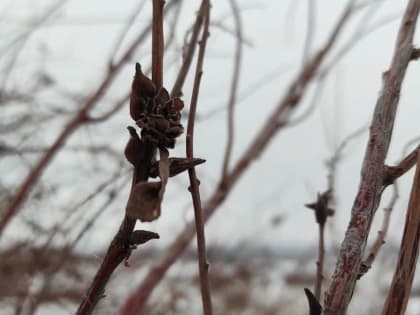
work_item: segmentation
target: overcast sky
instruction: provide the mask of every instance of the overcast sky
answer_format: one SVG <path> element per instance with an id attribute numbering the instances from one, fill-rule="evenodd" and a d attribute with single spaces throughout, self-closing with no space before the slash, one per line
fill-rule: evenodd
<path id="1" fill-rule="evenodd" d="M 255 161 L 207 227 L 208 243 L 232 244 L 240 241 L 255 240 L 256 235 L 266 244 L 274 246 L 314 246 L 317 232 L 313 216 L 303 205 L 314 200 L 316 193 L 325 189 L 327 172 L 325 163 L 339 143 L 349 134 L 366 125 L 370 120 L 380 87 L 382 72 L 386 70 L 392 55 L 400 17 L 406 1 L 376 1 L 376 10 L 363 10 L 351 20 L 332 54 L 324 65 L 328 65 L 358 29 L 361 21 L 365 21 L 362 33 L 375 29 L 362 39 L 344 55 L 327 76 L 313 112 L 304 122 L 280 132 L 259 159 Z M 237 106 L 234 160 L 241 155 L 301 67 L 306 29 L 308 1 L 251 1 L 240 1 L 245 43 L 239 91 L 240 102 Z M 105 61 L 115 45 L 116 38 L 139 1 L 124 1 L 114 2 L 70 0 L 41 28 L 31 36 L 20 56 L 19 70 L 12 73 L 13 79 L 24 82 L 23 73 L 43 66 L 64 90 L 77 92 L 88 91 L 97 84 L 106 69 Z M 199 100 L 199 114 L 203 116 L 227 103 L 235 43 L 233 36 L 212 25 Z M 211 194 L 220 173 L 226 134 L 225 111 L 221 112 L 197 124 L 195 155 L 207 159 L 207 164 L 199 167 L 203 200 Z M 366 132 L 347 146 L 337 174 L 337 210 L 331 235 L 337 244 L 343 236 L 359 180 L 359 175 L 367 137 Z M 404 145 L 419 134 L 418 118 L 420 114 L 418 81 L 419 65 L 411 63 L 403 88 L 388 161 L 392 164 L 401 157 Z M 179 192 L 187 188 L 187 176 L 173 180 L 169 186 L 161 218 L 149 226 L 162 235 L 158 245 L 167 244 L 187 219 L 192 218 L 189 195 Z M 0 37 L 30 28 L 31 18 L 41 15 L 52 1 L 3 1 L 1 5 Z M 122 152 L 127 138 L 126 126 L 132 123 L 124 110 L 93 134 L 87 130 L 79 130 L 68 143 L 83 143 L 88 133 L 90 141 L 105 143 Z M 310 52 L 314 53 L 322 44 L 342 11 L 345 1 L 325 0 L 315 2 L 315 21 L 313 43 Z M 176 43 L 167 53 L 165 61 L 169 68 L 164 80 L 167 87 L 172 85 L 179 62 L 172 63 L 173 58 L 179 55 L 185 30 L 193 22 L 197 8 L 197 1 L 185 1 L 181 14 Z M 138 52 L 131 64 L 124 69 L 106 99 L 98 107 L 98 112 L 106 110 L 108 102 L 126 93 L 131 83 L 134 61 L 138 59 L 147 69 L 150 58 L 150 46 L 143 46 Z M 391 231 L 394 238 L 400 237 L 411 177 L 405 175 L 400 188 L 400 201 L 392 218 Z M 109 242 L 122 215 L 119 209 L 115 209 L 101 219 L 95 230 L 106 237 L 94 243 L 96 248 Z M 213 1 L 212 19 L 232 29 L 233 21 L 227 1 Z M 54 182 L 63 164 L 67 163 L 65 155 L 58 155 L 45 173 L 44 179 Z M 6 182 L 17 183 L 25 174 L 24 170 L 7 171 L 15 164 L 10 160 L 1 168 Z M 124 42 L 128 44 L 137 31 L 151 16 L 150 6 L 146 5 Z M 312 85 L 293 116 L 298 118 L 311 104 L 318 83 Z M 284 215 L 284 223 L 274 229 L 270 223 L 275 215 Z M 184 90 L 185 104 L 189 103 L 191 88 L 191 76 Z M 54 132 L 39 135 L 41 142 L 50 143 L 54 137 Z M 40 64 L 34 63 L 41 50 L 49 57 Z M 184 148 L 182 144 L 174 150 L 174 156 L 184 156 Z M 250 88 L 268 76 L 272 77 L 262 87 Z M 59 196 L 70 199 L 77 186 Z M 56 100 L 58 106 L 73 108 L 78 104 L 63 104 Z M 92 246 L 92 235 L 82 246 Z M 121 195 L 121 204 L 125 203 L 128 191 Z M 379 214 L 374 223 L 374 230 L 380 225 Z M 81 183 L 90 180 L 87 176 L 76 180 Z M 12 226 L 7 233 L 12 236 L 16 231 Z M 74 167 L 83 162 L 75 160 Z"/>

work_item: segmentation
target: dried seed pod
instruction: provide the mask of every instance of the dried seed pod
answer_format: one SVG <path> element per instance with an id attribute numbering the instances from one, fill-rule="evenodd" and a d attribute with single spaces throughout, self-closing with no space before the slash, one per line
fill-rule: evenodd
<path id="1" fill-rule="evenodd" d="M 130 138 L 126 146 L 124 153 L 126 158 L 132 165 L 136 167 L 140 164 L 141 155 L 143 151 L 143 147 L 144 145 L 137 133 L 133 127 L 128 127 L 130 134 Z"/>
<path id="2" fill-rule="evenodd" d="M 183 126 L 179 124 L 179 125 L 168 128 L 165 133 L 167 137 L 174 138 L 175 138 L 182 134 L 184 130 Z"/>
<path id="3" fill-rule="evenodd" d="M 184 102 L 179 98 L 174 98 L 171 103 L 171 109 L 172 109 L 179 112 L 180 111 L 184 108 Z"/>
<path id="4" fill-rule="evenodd" d="M 181 119 L 181 114 L 178 112 L 171 112 L 168 116 L 169 121 L 173 124 L 179 124 L 179 123 Z"/>
<path id="5" fill-rule="evenodd" d="M 132 92 L 130 99 L 130 116 L 131 116 L 133 120 L 137 121 L 141 116 L 144 112 L 146 108 L 146 104 L 145 99 L 137 95 L 136 93 Z"/>
<path id="6" fill-rule="evenodd" d="M 147 124 L 147 118 L 142 115 L 141 118 L 136 121 L 137 126 L 141 127 L 139 128 L 144 128 Z"/>
<path id="7" fill-rule="evenodd" d="M 155 120 L 156 127 L 159 131 L 164 132 L 169 128 L 170 128 L 170 122 L 167 120 L 163 118 L 159 118 Z"/>
<path id="8" fill-rule="evenodd" d="M 161 87 L 158 92 L 155 98 L 156 102 L 156 104 L 163 105 L 169 101 L 170 97 L 168 91 L 163 87 Z"/>
<path id="9" fill-rule="evenodd" d="M 156 87 L 152 80 L 150 79 L 142 73 L 141 67 L 139 63 L 136 63 L 136 70 L 134 78 L 132 84 L 132 90 L 130 100 L 130 114 L 132 118 L 136 121 L 139 119 L 139 115 L 143 113 L 146 109 L 149 98 L 153 98 L 156 92 Z"/>
<path id="10" fill-rule="evenodd" d="M 160 215 L 160 209 L 161 199 L 159 198 L 162 184 L 162 182 L 140 182 L 135 184 L 131 192 L 127 203 L 126 210 L 127 216 L 133 219 L 138 219 L 143 222 L 146 221 L 148 222 L 156 220 Z"/>
<path id="11" fill-rule="evenodd" d="M 156 93 L 156 87 L 152 80 L 143 74 L 141 69 L 141 65 L 138 63 L 136 63 L 135 74 L 132 86 L 132 88 L 139 96 L 144 98 L 145 99 L 154 97 Z"/>

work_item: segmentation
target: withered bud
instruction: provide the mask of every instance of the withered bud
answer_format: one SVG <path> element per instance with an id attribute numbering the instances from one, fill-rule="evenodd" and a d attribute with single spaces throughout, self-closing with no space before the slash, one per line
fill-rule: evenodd
<path id="1" fill-rule="evenodd" d="M 156 92 L 156 87 L 152 80 L 143 74 L 139 63 L 136 63 L 136 70 L 134 78 L 132 84 L 132 90 L 130 100 L 130 114 L 132 118 L 136 121 L 140 118 L 139 116 L 146 110 L 147 100 L 154 97 Z"/>
<path id="2" fill-rule="evenodd" d="M 139 96 L 135 93 L 132 92 L 130 99 L 130 116 L 131 116 L 133 120 L 137 121 L 142 115 L 145 111 L 146 107 L 146 101 L 143 97 Z"/>
<path id="3" fill-rule="evenodd" d="M 134 245 L 138 245 L 143 244 L 152 239 L 158 239 L 160 238 L 159 234 L 150 231 L 142 230 L 136 230 L 132 232 L 129 238 L 130 243 L 131 243 Z"/>
<path id="4" fill-rule="evenodd" d="M 160 215 L 160 203 L 161 205 L 160 193 L 162 182 L 140 182 L 135 184 L 133 188 L 130 193 L 126 208 L 126 212 L 128 216 L 132 219 L 138 219 L 143 222 L 146 221 L 148 222 L 156 220 Z"/>
<path id="5" fill-rule="evenodd" d="M 184 102 L 179 98 L 174 98 L 171 103 L 171 109 L 176 111 L 180 111 L 182 110 L 184 106 Z"/>
<path id="6" fill-rule="evenodd" d="M 175 126 L 174 126 L 167 129 L 165 133 L 169 138 L 175 138 L 182 134 L 184 130 L 183 126 L 180 124 Z"/>
<path id="7" fill-rule="evenodd" d="M 125 149 L 124 154 L 127 160 L 135 167 L 139 165 L 142 153 L 144 149 L 144 145 L 142 141 L 140 139 L 136 131 L 133 127 L 129 126 L 128 129 L 130 133 L 130 138 L 127 144 Z"/>
<path id="8" fill-rule="evenodd" d="M 155 126 L 159 131 L 163 132 L 170 128 L 170 124 L 169 121 L 163 118 L 157 118 L 155 121 Z"/>
<path id="9" fill-rule="evenodd" d="M 328 207 L 332 197 L 332 190 L 328 190 L 322 194 L 318 194 L 317 199 L 314 203 L 306 204 L 305 205 L 306 207 L 315 211 L 315 217 L 318 224 L 323 225 L 324 225 L 327 219 L 327 217 L 334 215 L 334 210 Z"/>
<path id="10" fill-rule="evenodd" d="M 163 105 L 169 101 L 170 97 L 168 91 L 163 87 L 161 87 L 158 92 L 155 99 L 157 104 Z"/>

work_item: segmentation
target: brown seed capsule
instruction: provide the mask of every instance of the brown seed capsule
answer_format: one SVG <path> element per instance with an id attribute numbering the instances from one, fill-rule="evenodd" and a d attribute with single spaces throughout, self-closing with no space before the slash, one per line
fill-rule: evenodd
<path id="1" fill-rule="evenodd" d="M 158 92 L 155 99 L 156 99 L 156 104 L 163 105 L 167 102 L 169 101 L 170 97 L 168 92 L 163 86 Z"/>
<path id="2" fill-rule="evenodd" d="M 159 131 L 164 132 L 170 127 L 170 125 L 169 121 L 163 118 L 157 118 L 156 120 L 155 118 L 156 126 L 156 127 Z"/>
<path id="3" fill-rule="evenodd" d="M 128 216 L 132 219 L 138 219 L 144 222 L 148 222 L 156 220 L 160 216 L 161 208 L 160 209 L 161 199 L 159 198 L 162 182 L 138 182 L 133 188 L 130 193 L 126 208 L 126 212 Z"/>
<path id="4" fill-rule="evenodd" d="M 141 65 L 138 63 L 136 63 L 136 70 L 132 86 L 132 89 L 140 96 L 144 98 L 144 99 L 151 98 L 155 95 L 156 91 L 156 87 L 152 80 L 143 74 L 141 69 Z"/>
<path id="5" fill-rule="evenodd" d="M 144 146 L 138 135 L 133 127 L 128 127 L 130 134 L 130 138 L 126 146 L 124 153 L 126 158 L 133 166 L 137 167 L 140 163 L 140 158 L 144 149 L 143 146 Z"/>
<path id="6" fill-rule="evenodd" d="M 136 121 L 139 119 L 139 115 L 145 111 L 148 99 L 154 97 L 156 92 L 156 88 L 154 83 L 146 76 L 142 72 L 140 64 L 136 62 L 136 70 L 134 78 L 132 84 L 132 90 L 130 100 L 130 114 L 132 118 Z"/>
<path id="7" fill-rule="evenodd" d="M 172 100 L 171 109 L 172 109 L 176 111 L 181 111 L 183 109 L 184 105 L 183 101 L 179 98 L 175 98 Z"/>
<path id="8" fill-rule="evenodd" d="M 146 107 L 146 103 L 144 99 L 145 98 L 140 97 L 135 93 L 132 92 L 130 99 L 130 116 L 131 116 L 133 120 L 137 121 L 141 116 L 144 112 Z"/>
<path id="9" fill-rule="evenodd" d="M 184 130 L 183 126 L 182 125 L 178 125 L 178 126 L 171 127 L 167 129 L 165 133 L 167 137 L 171 138 L 175 138 L 182 134 Z"/>

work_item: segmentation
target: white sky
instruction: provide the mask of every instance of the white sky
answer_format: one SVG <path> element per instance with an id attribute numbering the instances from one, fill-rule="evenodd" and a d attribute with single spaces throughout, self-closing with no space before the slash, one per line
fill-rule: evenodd
<path id="1" fill-rule="evenodd" d="M 326 189 L 326 161 L 343 138 L 369 122 L 381 85 L 381 75 L 390 63 L 399 22 L 406 1 L 386 0 L 377 2 L 377 10 L 366 18 L 366 10 L 351 20 L 327 63 L 353 35 L 359 22 L 365 18 L 368 30 L 382 21 L 392 20 L 359 41 L 330 72 L 313 113 L 304 123 L 281 131 L 258 160 L 254 162 L 208 225 L 206 231 L 208 244 L 230 245 L 260 239 L 265 246 L 312 251 L 317 241 L 317 229 L 313 215 L 303 205 L 314 200 L 317 192 Z M 237 107 L 234 161 L 240 156 L 300 68 L 306 28 L 307 1 L 303 0 L 237 0 L 242 8 L 243 34 L 251 44 L 244 48 L 239 97 L 248 95 Z M 32 35 L 20 55 L 19 64 L 10 81 L 23 85 L 30 81 L 29 72 L 44 67 L 63 89 L 89 94 L 106 72 L 106 61 L 127 18 L 139 1 L 70 0 L 46 25 Z M 232 35 L 212 26 L 199 101 L 199 113 L 203 115 L 227 103 L 235 43 Z M 96 169 L 81 158 L 70 162 L 64 154 L 59 154 L 47 169 L 42 179 L 43 183 L 71 182 L 71 186 L 58 190 L 50 200 L 25 205 L 24 214 L 35 213 L 40 222 L 47 222 L 57 214 L 49 210 L 71 203 L 86 193 Z M 336 214 L 326 236 L 328 244 L 339 244 L 344 234 L 359 181 L 359 174 L 367 137 L 367 133 L 349 144 L 338 170 Z M 195 154 L 208 162 L 198 168 L 203 200 L 211 194 L 220 173 L 226 134 L 225 111 L 196 125 Z M 419 64 L 413 61 L 410 65 L 404 84 L 388 160 L 391 164 L 400 159 L 404 145 L 420 133 L 418 119 L 420 113 Z M 141 226 L 157 231 L 161 237 L 153 246 L 163 246 L 171 242 L 186 220 L 192 218 L 189 195 L 186 191 L 187 175 L 169 181 L 162 216 L 158 221 Z M 53 1 L 41 0 L 0 0 L 0 46 L 4 46 L 11 34 L 30 28 L 30 17 L 39 16 Z M 128 136 L 126 126 L 132 123 L 125 110 L 103 125 L 76 131 L 67 144 L 106 144 L 122 153 Z M 79 248 L 97 252 L 106 246 L 118 227 L 128 194 L 128 187 L 116 203 L 95 225 L 95 233 L 83 238 Z M 345 1 L 316 0 L 316 23 L 312 52 L 322 45 L 342 10 Z M 106 111 L 112 100 L 126 93 L 131 83 L 134 62 L 138 60 L 147 68 L 150 58 L 150 44 L 141 47 L 131 64 L 126 66 L 104 101 L 98 103 L 97 112 Z M 390 237 L 395 245 L 401 237 L 412 172 L 401 180 L 399 201 L 391 220 Z M 166 55 L 166 64 L 179 55 L 184 33 L 194 20 L 198 2 L 185 0 L 178 27 L 176 43 Z M 3 183 L 17 185 L 28 171 L 14 160 L 6 159 L 0 164 Z M 227 1 L 213 0 L 212 19 L 232 28 L 233 22 Z M 36 133 L 33 144 L 49 144 L 65 122 L 60 121 Z M 125 41 L 125 46 L 150 18 L 150 5 L 146 5 Z M 14 219 L 1 242 L 21 235 L 21 222 Z M 65 109 L 74 109 L 79 104 L 52 98 L 45 90 L 45 101 Z M 299 106 L 294 116 L 298 117 L 310 104 L 316 85 L 311 85 L 304 100 Z M 165 85 L 171 86 L 180 63 L 179 59 L 165 74 Z M 276 78 L 253 92 L 248 88 L 271 73 L 276 73 Z M 372 228 L 373 238 L 381 223 L 382 209 L 386 203 L 382 202 Z M 185 103 L 189 104 L 192 78 L 191 74 L 184 89 Z M 284 215 L 285 221 L 277 227 L 271 227 L 270 222 L 275 215 Z M 184 147 L 180 143 L 171 155 L 184 156 Z M 39 64 L 42 49 L 49 57 Z M 78 172 L 63 173 L 63 165 Z M 419 33 L 414 42 L 419 44 Z M 390 196 L 386 192 L 384 202 Z"/>
<path id="2" fill-rule="evenodd" d="M 208 225 L 207 233 L 209 243 L 229 244 L 259 238 L 267 244 L 291 247 L 299 244 L 311 249 L 316 241 L 317 228 L 312 214 L 302 204 L 315 200 L 316 192 L 326 189 L 326 174 L 325 161 L 344 137 L 369 122 L 380 89 L 381 77 L 391 58 L 400 16 L 406 1 L 378 1 L 378 10 L 368 18 L 367 29 L 385 19 L 395 18 L 360 41 L 335 67 L 328 77 L 314 113 L 303 123 L 293 128 L 282 130 L 259 159 L 252 164 L 228 199 Z M 251 94 L 237 106 L 234 160 L 240 156 L 301 66 L 303 44 L 306 28 L 307 1 L 238 1 L 242 8 L 243 32 L 251 45 L 245 47 L 239 95 L 248 94 L 250 86 L 270 73 L 279 73 L 275 79 Z M 106 60 L 126 19 L 139 1 L 110 2 L 73 0 L 68 2 L 43 28 L 33 34 L 21 55 L 21 67 L 45 67 L 61 86 L 72 91 L 91 91 L 106 70 Z M 199 112 L 204 114 L 227 103 L 231 76 L 234 41 L 232 36 L 212 26 L 200 95 Z M 225 111 L 197 125 L 195 150 L 197 156 L 207 158 L 207 163 L 199 168 L 203 199 L 209 196 L 220 173 L 226 131 Z M 357 188 L 367 133 L 350 144 L 338 171 L 337 196 L 338 200 L 334 231 L 327 239 L 341 240 Z M 420 67 L 415 63 L 411 63 L 403 89 L 389 157 L 390 163 L 400 159 L 404 144 L 419 134 L 418 119 L 419 115 L 417 79 Z M 174 234 L 181 229 L 186 218 L 192 218 L 192 209 L 186 210 L 190 195 L 178 193 L 187 187 L 186 177 L 170 181 L 162 217 L 149 227 L 161 234 L 160 246 L 170 242 Z M 83 143 L 88 133 L 90 141 L 108 144 L 122 152 L 127 138 L 126 125 L 130 124 L 126 110 L 95 131 L 79 130 L 68 143 Z M 4 18 L 0 25 L 0 35 L 22 30 L 29 16 L 40 14 L 51 1 L 3 1 L 0 6 Z M 325 0 L 316 2 L 316 23 L 312 53 L 320 47 L 341 12 L 345 1 Z M 197 2 L 185 1 L 182 11 L 176 44 L 166 55 L 167 65 L 179 52 L 184 32 L 194 19 Z M 392 221 L 392 237 L 400 237 L 410 180 L 406 175 L 400 190 L 401 198 Z M 122 214 L 116 209 L 100 221 L 96 230 L 106 235 L 98 244 L 106 245 L 114 232 Z M 108 101 L 126 93 L 130 85 L 133 72 L 133 65 L 127 65 L 107 97 Z M 233 23 L 227 1 L 213 1 L 212 18 L 230 27 Z M 363 12 L 352 19 L 335 49 L 335 54 L 348 41 L 365 15 Z M 65 155 L 58 155 L 46 172 L 44 178 L 54 182 L 65 161 Z M 126 44 L 150 16 L 150 6 L 146 5 L 126 40 Z M 146 66 L 149 62 L 150 46 L 143 46 L 135 57 Z M 48 53 L 48 59 L 41 65 L 32 63 L 33 56 L 39 53 L 40 44 Z M 295 117 L 307 109 L 315 89 L 312 84 L 303 103 L 299 105 Z M 14 183 L 26 173 L 22 170 L 6 172 L 5 179 Z M 270 227 L 270 219 L 277 214 L 286 214 L 286 220 L 277 228 Z M 164 80 L 167 86 L 171 86 L 179 61 L 168 72 Z M 76 185 L 60 195 L 71 200 L 79 187 Z M 191 75 L 185 89 L 185 103 L 188 104 L 191 92 Z M 49 143 L 56 134 L 41 134 L 41 141 Z M 174 156 L 183 156 L 184 150 L 181 144 L 174 152 Z M 69 104 L 56 100 L 58 106 L 73 108 L 76 104 Z M 108 104 L 106 100 L 97 106 L 98 112 L 106 109 Z M 15 70 L 14 77 L 21 79 L 23 73 Z M 81 183 L 90 181 L 87 176 L 76 180 Z M 125 203 L 127 191 L 121 195 L 121 204 Z M 51 200 L 51 207 L 62 202 Z M 91 237 L 84 244 L 92 247 Z M 11 227 L 8 232 L 13 235 L 15 230 Z M 379 215 L 374 224 L 380 224 Z M 7 168 L 14 163 L 8 160 Z"/>

